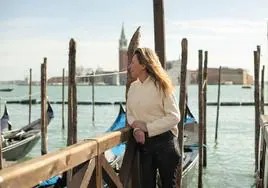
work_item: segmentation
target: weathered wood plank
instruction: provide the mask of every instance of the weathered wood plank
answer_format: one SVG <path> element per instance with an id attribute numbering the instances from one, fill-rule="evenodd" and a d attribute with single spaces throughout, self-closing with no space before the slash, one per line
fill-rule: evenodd
<path id="1" fill-rule="evenodd" d="M 63 67 L 62 74 L 62 129 L 66 128 L 65 127 L 65 122 L 64 118 L 65 120 L 64 115 L 65 117 L 64 112 L 65 112 L 64 109 L 65 103 L 64 105 L 65 101 L 64 103 L 65 99 L 65 89 L 64 91 L 65 85 L 65 70 Z"/>
<path id="2" fill-rule="evenodd" d="M 181 69 L 180 76 L 181 74 L 180 81 L 180 86 L 179 105 L 181 115 L 181 119 L 178 125 L 179 134 L 178 139 L 180 152 L 181 154 L 184 152 L 183 149 L 184 141 L 183 143 L 184 133 L 184 126 L 183 124 L 185 116 L 186 101 L 187 91 L 186 81 L 187 75 L 187 68 L 188 48 L 188 42 L 186 38 L 184 38 L 181 42 L 181 59 L 182 57 L 181 65 Z M 180 157 L 179 163 L 177 169 L 177 183 L 178 187 L 181 187 L 182 185 L 182 174 L 183 170 L 182 163 L 182 158 Z"/>
<path id="3" fill-rule="evenodd" d="M 113 132 L 108 134 L 104 136 L 105 140 L 102 138 L 96 138 L 96 140 L 90 140 L 83 141 L 58 151 L 52 152 L 43 156 L 37 157 L 33 159 L 13 166 L 0 171 L 0 188 L 6 188 L 19 187 L 21 188 L 26 187 L 26 188 L 34 186 L 40 182 L 48 179 L 53 176 L 58 175 L 76 166 L 97 156 L 98 152 L 97 145 L 97 140 L 100 140 L 99 146 L 99 152 L 102 153 L 106 150 L 126 141 L 129 128 L 124 128 L 119 131 Z"/>
<path id="4" fill-rule="evenodd" d="M 103 187 L 102 174 L 102 167 L 100 155 L 96 156 L 96 188 L 101 188 Z"/>
<path id="5" fill-rule="evenodd" d="M 77 187 L 83 188 L 87 188 L 88 185 L 91 177 L 93 173 L 95 166 L 95 158 L 94 158 L 89 161 L 88 161 L 81 165 L 81 167 L 74 175 L 71 182 L 70 181 L 70 185 L 69 183 L 70 188 L 79 188 Z"/>
<path id="6" fill-rule="evenodd" d="M 112 180 L 112 181 L 114 185 L 111 185 L 112 186 L 114 186 L 118 188 L 123 188 L 123 186 L 119 178 L 113 169 L 107 161 L 105 157 L 103 156 L 105 155 L 101 155 L 100 157 L 102 166 L 105 171 L 107 174 L 106 178 L 108 175 L 109 177 L 109 179 Z M 110 184 L 109 186 L 110 187 Z"/>
<path id="7" fill-rule="evenodd" d="M 32 109 L 31 111 L 32 103 L 32 70 L 30 67 L 29 72 L 29 115 L 28 124 L 32 123 L 31 122 L 31 113 Z"/>
<path id="8" fill-rule="evenodd" d="M 258 163 L 258 157 L 259 159 L 258 152 L 259 133 L 260 131 L 260 103 L 259 86 L 259 79 L 260 61 L 260 50 L 258 45 L 257 47 L 257 51 L 254 51 L 254 92 L 255 110 L 255 172 L 257 171 Z"/>
<path id="9" fill-rule="evenodd" d="M 203 65 L 203 52 L 204 51 L 200 50 L 198 52 L 199 65 L 198 78 L 199 87 L 198 85 L 199 93 L 198 101 L 199 103 L 199 145 L 202 146 L 203 146 L 203 134 L 204 116 L 204 110 L 203 91 Z M 199 158 L 198 177 L 198 187 L 201 188 L 203 187 L 203 147 L 199 147 Z"/>
<path id="10" fill-rule="evenodd" d="M 47 138 L 48 140 L 47 133 L 47 113 L 46 109 L 47 95 L 47 59 L 45 56 L 44 61 L 44 62 L 45 63 L 41 64 L 41 88 L 40 86 L 41 92 L 41 129 L 41 154 L 43 155 L 48 153 Z"/>
<path id="11" fill-rule="evenodd" d="M 155 50 L 158 56 L 162 66 L 165 70 L 166 66 L 166 62 L 165 45 L 165 30 L 164 11 L 164 1 L 162 0 L 153 0 L 153 4 L 154 20 L 154 36 L 155 46 Z"/>

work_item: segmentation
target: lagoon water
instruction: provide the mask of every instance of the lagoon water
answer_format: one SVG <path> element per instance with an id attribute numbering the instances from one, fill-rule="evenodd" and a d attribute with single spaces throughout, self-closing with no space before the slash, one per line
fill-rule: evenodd
<path id="1" fill-rule="evenodd" d="M 214 142 L 216 114 L 216 106 L 207 106 L 207 167 L 204 171 L 204 188 L 240 188 L 255 187 L 254 180 L 254 112 L 254 106 L 220 106 L 218 144 Z M 119 111 L 119 105 L 111 105 L 95 106 L 95 123 L 92 122 L 92 105 L 78 105 L 78 139 L 81 140 L 94 137 L 103 134 L 108 127 L 112 124 Z M 55 117 L 51 122 L 48 128 L 48 146 L 49 152 L 65 147 L 67 138 L 67 105 L 65 105 L 65 129 L 62 131 L 62 118 L 61 114 L 62 106 L 57 104 L 52 105 L 55 113 Z M 230 102 L 234 101 L 239 102 L 252 102 L 254 98 L 254 86 L 250 89 L 242 89 L 241 86 L 230 85 L 221 87 L 221 101 Z M 95 101 L 104 102 L 109 102 L 124 101 L 125 91 L 125 87 L 121 86 L 95 86 Z M 28 105 L 12 104 L 8 104 L 8 108 L 13 128 L 18 128 L 28 123 Z M 3 102 L 6 100 L 14 100 L 27 99 L 28 91 L 28 86 L 11 86 L 15 89 L 11 92 L 0 92 L 1 102 L 1 115 L 3 111 Z M 190 85 L 188 88 L 188 93 L 189 107 L 198 120 L 198 85 Z M 91 101 L 92 90 L 91 86 L 78 86 L 77 91 L 78 101 Z M 48 86 L 48 99 L 52 101 L 61 101 L 62 86 Z M 217 98 L 217 86 L 208 85 L 208 102 L 216 102 Z M 25 160 L 40 155 L 40 141 L 30 153 Z M 32 120 L 40 117 L 40 105 L 32 105 Z M 40 100 L 40 86 L 32 86 L 33 98 Z M 65 89 L 65 97 L 67 101 L 67 86 Z M 177 95 L 179 99 L 179 89 L 177 88 Z M 194 182 L 198 181 L 196 176 Z M 2 85 L 1 88 L 6 86 Z"/>

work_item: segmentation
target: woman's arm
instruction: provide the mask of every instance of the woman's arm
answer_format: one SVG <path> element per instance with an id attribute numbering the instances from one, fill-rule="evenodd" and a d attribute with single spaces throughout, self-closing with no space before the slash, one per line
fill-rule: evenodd
<path id="1" fill-rule="evenodd" d="M 127 101 L 126 106 L 127 110 L 126 111 L 127 117 L 127 121 L 129 125 L 132 125 L 135 120 L 132 114 L 131 110 L 129 106 L 129 104 Z"/>

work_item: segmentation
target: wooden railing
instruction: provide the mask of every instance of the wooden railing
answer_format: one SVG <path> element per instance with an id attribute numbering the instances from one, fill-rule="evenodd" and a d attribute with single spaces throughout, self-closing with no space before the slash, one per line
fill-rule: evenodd
<path id="1" fill-rule="evenodd" d="M 257 182 L 257 188 L 267 188 L 268 186 L 268 115 L 262 115 L 260 118 L 260 133 L 259 142 L 258 153 L 259 153 L 257 169 L 257 173 L 256 175 L 257 179 L 256 184 Z"/>
<path id="2" fill-rule="evenodd" d="M 33 187 L 45 180 L 57 175 L 60 175 L 73 168 L 73 174 L 71 179 L 67 183 L 67 187 L 103 187 L 103 178 L 110 187 L 126 187 L 129 183 L 130 178 L 134 181 L 135 177 L 130 177 L 132 172 L 136 168 L 132 168 L 135 163 L 135 155 L 136 151 L 134 147 L 129 147 L 133 138 L 133 137 L 129 137 L 130 132 L 129 128 L 124 128 L 124 129 L 104 135 L 95 139 L 91 139 L 85 140 L 73 145 L 57 151 L 23 162 L 0 171 L 0 188 L 12 188 L 16 187 L 25 188 Z M 129 138 L 131 139 L 126 150 L 122 166 L 118 175 L 109 164 L 104 156 L 105 151 L 123 142 L 127 142 Z"/>

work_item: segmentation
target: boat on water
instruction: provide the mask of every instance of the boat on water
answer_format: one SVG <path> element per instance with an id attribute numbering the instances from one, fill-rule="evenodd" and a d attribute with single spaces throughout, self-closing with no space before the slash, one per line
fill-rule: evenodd
<path id="1" fill-rule="evenodd" d="M 0 88 L 0 92 L 9 92 L 13 91 L 13 88 Z"/>
<path id="2" fill-rule="evenodd" d="M 109 163 L 115 170 L 119 170 L 122 164 L 123 158 L 125 151 L 126 145 L 122 143 L 121 144 L 114 147 L 104 152 L 105 156 L 105 157 Z M 120 106 L 119 112 L 114 122 L 110 128 L 108 128 L 106 132 L 111 132 L 116 131 L 126 126 L 126 116 L 125 111 L 121 103 Z"/>
<path id="3" fill-rule="evenodd" d="M 246 85 L 242 85 L 241 88 L 246 89 L 251 89 L 252 86 L 247 84 Z"/>
<path id="4" fill-rule="evenodd" d="M 40 118 L 31 122 L 31 123 L 22 127 L 21 128 L 12 130 L 4 131 L 5 128 L 11 125 L 9 121 L 9 115 L 7 109 L 5 105 L 5 110 L 3 115 L 1 119 L 1 124 L 2 148 L 3 158 L 8 161 L 15 161 L 21 159 L 27 155 L 37 143 L 39 140 L 41 136 L 41 120 Z M 54 113 L 52 108 L 49 102 L 48 103 L 47 113 L 48 115 L 48 125 L 54 116 Z"/>

